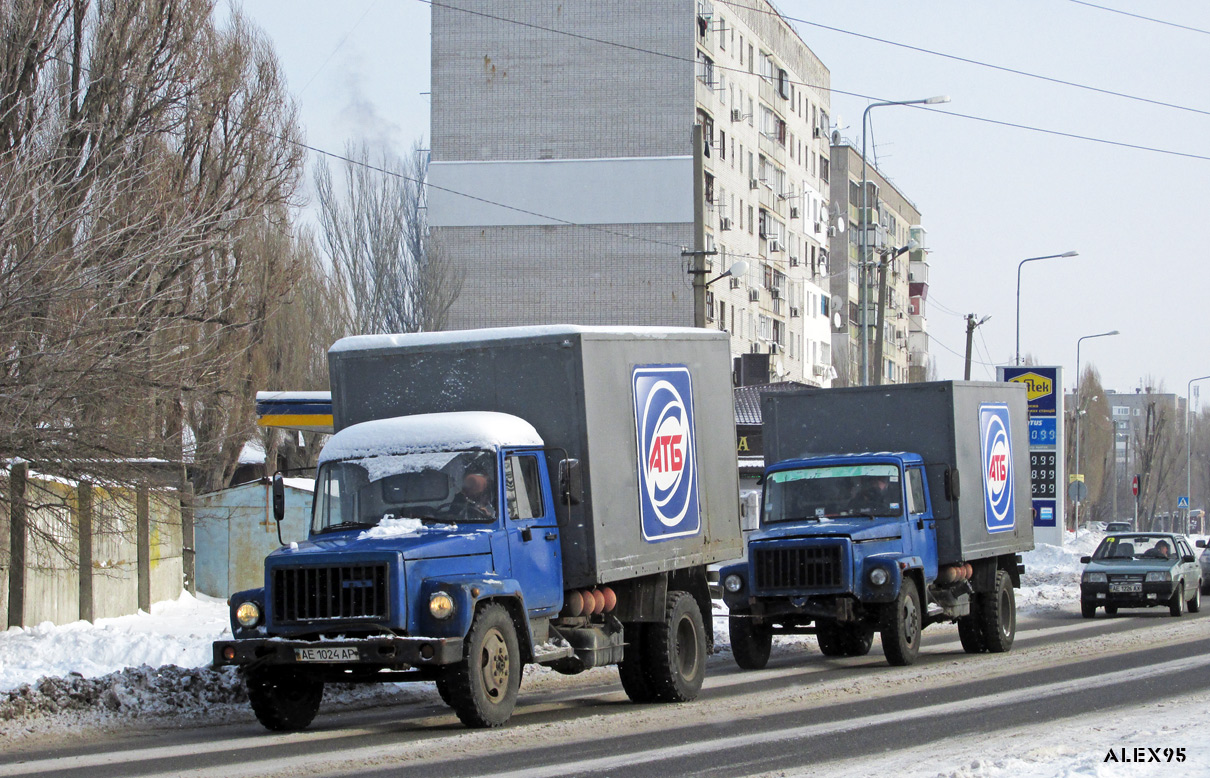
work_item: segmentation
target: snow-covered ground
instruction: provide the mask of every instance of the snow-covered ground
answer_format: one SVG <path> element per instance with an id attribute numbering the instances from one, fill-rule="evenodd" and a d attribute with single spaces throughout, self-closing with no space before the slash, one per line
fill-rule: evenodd
<path id="1" fill-rule="evenodd" d="M 247 714 L 245 692 L 233 669 L 217 672 L 209 668 L 212 641 L 229 635 L 227 606 L 221 599 L 183 594 L 178 600 L 154 604 L 150 613 L 97 621 L 10 629 L 0 634 L 0 737 L 50 730 L 62 726 L 113 726 L 136 717 L 161 716 L 213 718 L 219 708 Z M 1062 732 L 1080 731 L 1078 740 L 1042 728 L 1002 750 L 1014 756 L 999 758 L 994 744 L 987 743 L 952 763 L 963 766 L 939 773 L 922 754 L 920 762 L 903 759 L 901 774 L 952 778 L 1153 775 L 1180 768 L 1188 775 L 1191 761 L 1181 766 L 1104 763 L 1107 747 L 1125 742 L 1164 742 L 1181 729 L 1166 729 L 1159 721 L 1181 722 L 1182 729 L 1197 731 L 1210 724 L 1210 695 L 1200 695 L 1128 711 L 1107 726 L 1103 719 L 1065 722 Z M 1068 535 L 1065 547 L 1043 545 L 1025 555 L 1026 575 L 1016 599 L 1021 616 L 1059 610 L 1078 611 L 1080 556 L 1091 553 L 1103 534 L 1084 530 Z M 329 691 L 324 705 L 356 704 L 367 697 L 436 700 L 436 692 L 427 684 L 397 687 L 352 687 Z M 541 668 L 527 667 L 527 688 L 555 687 L 575 682 Z M 716 601 L 715 636 L 719 650 L 729 650 L 725 610 Z M 1209 747 L 1196 754 L 1202 765 L 1210 763 Z M 814 640 L 805 636 L 790 643 Z M 863 770 L 855 764 L 853 776 Z M 1030 749 L 1017 747 L 1029 741 Z"/>

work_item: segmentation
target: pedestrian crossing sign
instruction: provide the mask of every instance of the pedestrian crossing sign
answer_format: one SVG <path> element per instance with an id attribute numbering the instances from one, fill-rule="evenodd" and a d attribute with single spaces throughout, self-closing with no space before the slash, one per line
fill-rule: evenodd
<path id="1" fill-rule="evenodd" d="M 1189 509 L 1189 500 L 1187 496 L 1182 496 L 1178 498 L 1178 509 Z"/>

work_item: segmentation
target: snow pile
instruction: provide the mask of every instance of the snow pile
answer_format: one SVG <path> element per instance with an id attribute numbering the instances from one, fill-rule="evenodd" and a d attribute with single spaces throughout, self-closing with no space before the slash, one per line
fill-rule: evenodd
<path id="1" fill-rule="evenodd" d="M 443 524 L 435 524 L 427 527 L 421 519 L 411 518 L 384 518 L 375 526 L 359 534 L 358 540 L 416 537 L 423 532 L 435 531 L 448 532 L 458 529 L 455 525 Z"/>
<path id="2" fill-rule="evenodd" d="M 1017 609 L 1023 613 L 1033 613 L 1074 608 L 1078 606 L 1080 577 L 1083 567 L 1079 560 L 1081 556 L 1090 555 L 1102 538 L 1104 533 L 1081 530 L 1075 533 L 1066 533 L 1063 547 L 1039 543 L 1034 550 L 1022 554 L 1025 571 L 1022 580 L 1022 586 L 1016 593 Z"/>
<path id="3" fill-rule="evenodd" d="M 209 665 L 212 656 L 211 642 L 229 633 L 228 608 L 223 600 L 201 595 L 195 597 L 183 592 L 179 599 L 153 604 L 150 614 L 141 611 L 135 615 L 97 620 L 93 623 L 81 621 L 59 626 L 47 623 L 27 628 L 13 627 L 0 634 L 0 692 L 34 682 L 44 676 L 65 676 L 74 672 L 85 678 L 95 678 L 130 667 L 175 665 L 188 668 Z"/>

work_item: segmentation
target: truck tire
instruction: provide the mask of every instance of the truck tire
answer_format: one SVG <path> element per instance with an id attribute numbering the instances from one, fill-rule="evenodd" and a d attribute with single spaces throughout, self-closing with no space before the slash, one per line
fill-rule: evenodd
<path id="1" fill-rule="evenodd" d="M 987 651 L 991 653 L 1002 653 L 1010 650 L 1014 641 L 1016 628 L 1015 597 L 1011 578 L 1006 571 L 997 570 L 994 590 L 984 595 L 980 604 L 980 618 L 983 628 L 983 633 Z"/>
<path id="2" fill-rule="evenodd" d="M 1094 618 L 1096 613 L 1097 605 L 1092 602 L 1081 602 L 1081 614 L 1083 618 L 1088 619 Z"/>
<path id="3" fill-rule="evenodd" d="M 624 690 L 631 701 L 639 704 L 654 702 L 656 698 L 647 676 L 645 658 L 646 624 L 639 622 L 632 622 L 624 625 L 624 649 L 623 660 L 618 666 L 620 679 Z"/>
<path id="4" fill-rule="evenodd" d="M 868 654 L 872 646 L 874 633 L 874 627 L 862 622 L 854 622 L 840 625 L 841 647 L 843 656 L 854 657 L 864 656 Z"/>
<path id="5" fill-rule="evenodd" d="M 267 668 L 247 673 L 245 680 L 252 709 L 258 721 L 267 729 L 274 731 L 297 731 L 305 729 L 313 720 L 318 711 L 322 699 L 324 687 L 323 683 L 291 668 Z"/>
<path id="6" fill-rule="evenodd" d="M 982 626 L 977 608 L 974 613 L 958 618 L 957 623 L 960 642 L 965 652 L 971 654 L 977 654 L 986 652 L 987 648 Z"/>
<path id="7" fill-rule="evenodd" d="M 923 621 L 920 603 L 920 596 L 915 582 L 909 578 L 904 578 L 899 594 L 895 601 L 884 608 L 881 629 L 881 636 L 884 653 L 889 664 L 893 666 L 905 666 L 913 664 L 919 654 Z"/>
<path id="8" fill-rule="evenodd" d="M 695 599 L 687 592 L 675 591 L 669 593 L 664 621 L 648 625 L 645 640 L 645 653 L 646 677 L 657 702 L 685 702 L 696 698 L 704 681 L 706 657 L 705 631 L 700 610 Z"/>
<path id="9" fill-rule="evenodd" d="M 824 656 L 835 657 L 843 655 L 843 650 L 840 625 L 834 619 L 815 619 L 815 634 L 820 651 Z"/>
<path id="10" fill-rule="evenodd" d="M 728 622 L 730 640 L 734 659 L 740 668 L 748 670 L 759 670 L 766 666 L 771 652 L 772 630 L 770 625 L 756 623 L 749 612 L 736 610 L 730 616 Z"/>
<path id="11" fill-rule="evenodd" d="M 1168 602 L 1171 617 L 1181 617 L 1184 603 L 1184 584 L 1182 583 L 1174 593 Z"/>
<path id="12" fill-rule="evenodd" d="M 452 707 L 464 725 L 474 728 L 499 727 L 510 717 L 516 703 L 522 669 L 519 647 L 515 626 L 507 608 L 497 603 L 489 603 L 482 607 L 476 615 L 464 644 L 464 653 L 462 661 L 448 668 L 446 674 Z"/>
<path id="13" fill-rule="evenodd" d="M 448 706 L 452 707 L 451 680 L 447 672 L 444 670 L 435 678 L 435 687 L 442 701 Z"/>

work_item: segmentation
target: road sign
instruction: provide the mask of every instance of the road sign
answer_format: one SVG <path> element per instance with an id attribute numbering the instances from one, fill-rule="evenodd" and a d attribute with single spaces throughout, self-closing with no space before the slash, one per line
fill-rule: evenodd
<path id="1" fill-rule="evenodd" d="M 1187 510 L 1189 507 L 1189 500 L 1187 496 L 1180 496 L 1178 499 L 1178 509 Z"/>
<path id="2" fill-rule="evenodd" d="M 1132 494 L 1137 497 L 1139 493 L 1139 477 L 1137 474 L 1133 477 L 1132 484 Z"/>
<path id="3" fill-rule="evenodd" d="M 1071 500 L 1078 503 L 1086 500 L 1088 492 L 1087 487 L 1083 480 L 1074 480 L 1069 484 L 1068 495 Z"/>

